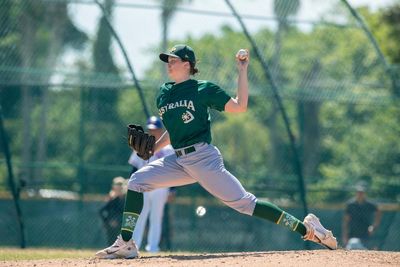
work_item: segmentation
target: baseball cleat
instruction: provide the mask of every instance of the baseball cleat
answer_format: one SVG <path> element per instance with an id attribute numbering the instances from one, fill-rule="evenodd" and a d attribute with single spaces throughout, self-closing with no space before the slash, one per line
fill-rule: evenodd
<path id="1" fill-rule="evenodd" d="M 303 239 L 315 242 L 329 249 L 333 250 L 337 249 L 337 241 L 335 237 L 333 236 L 332 232 L 324 228 L 320 222 L 318 217 L 317 217 L 313 214 L 308 214 L 304 219 L 304 224 L 307 230 L 307 232 L 305 236 L 303 236 Z"/>
<path id="2" fill-rule="evenodd" d="M 113 245 L 109 247 L 102 250 L 98 251 L 95 255 L 96 258 L 105 259 L 130 259 L 139 257 L 138 249 L 136 245 L 132 239 L 128 241 L 124 241 L 121 236 L 122 235 L 119 235 Z"/>

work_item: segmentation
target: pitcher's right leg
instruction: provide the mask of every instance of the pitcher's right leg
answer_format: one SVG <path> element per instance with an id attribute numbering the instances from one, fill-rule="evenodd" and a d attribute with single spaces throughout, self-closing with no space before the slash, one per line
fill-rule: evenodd
<path id="1" fill-rule="evenodd" d="M 131 238 L 138 218 L 143 206 L 143 192 L 150 191 L 158 188 L 178 186 L 190 184 L 197 181 L 190 177 L 176 161 L 176 155 L 174 154 L 161 159 L 154 161 L 132 174 L 132 175 L 128 183 L 128 188 L 123 215 L 121 230 L 121 234 L 113 245 L 96 253 L 96 257 L 105 259 L 116 258 L 131 258 L 138 257 L 138 249 Z"/>

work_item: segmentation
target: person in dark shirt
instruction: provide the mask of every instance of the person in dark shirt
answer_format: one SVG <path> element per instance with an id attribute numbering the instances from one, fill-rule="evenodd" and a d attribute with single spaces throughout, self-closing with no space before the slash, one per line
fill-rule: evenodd
<path id="1" fill-rule="evenodd" d="M 352 199 L 347 203 L 343 220 L 343 243 L 350 249 L 363 249 L 372 248 L 370 242 L 370 238 L 376 230 L 380 223 L 381 213 L 376 204 L 373 203 L 367 200 L 366 192 L 366 188 L 363 184 L 356 187 L 356 197 Z"/>
<path id="2" fill-rule="evenodd" d="M 99 210 L 100 216 L 102 219 L 107 235 L 107 240 L 108 244 L 112 244 L 119 233 L 121 225 L 123 209 L 124 209 L 126 189 L 126 180 L 122 177 L 116 177 L 113 179 L 112 188 L 109 193 L 108 200 L 104 206 Z"/>

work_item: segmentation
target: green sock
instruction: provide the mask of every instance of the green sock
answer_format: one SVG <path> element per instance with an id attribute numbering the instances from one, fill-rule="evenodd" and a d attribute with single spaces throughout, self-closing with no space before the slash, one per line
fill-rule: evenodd
<path id="1" fill-rule="evenodd" d="M 135 191 L 128 190 L 127 193 L 125 201 L 125 206 L 123 214 L 121 230 L 121 235 L 123 240 L 125 241 L 129 241 L 132 237 L 133 231 L 135 227 L 138 218 L 140 214 L 143 207 L 143 194 Z"/>
<path id="2" fill-rule="evenodd" d="M 303 236 L 306 234 L 306 228 L 302 222 L 292 215 L 284 211 L 270 202 L 258 200 L 254 209 L 253 216 L 255 216 L 268 220 L 297 232 Z"/>

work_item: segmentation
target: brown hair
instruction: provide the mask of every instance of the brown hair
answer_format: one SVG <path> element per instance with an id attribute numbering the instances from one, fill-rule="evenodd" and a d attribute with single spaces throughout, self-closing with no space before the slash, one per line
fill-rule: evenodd
<path id="1" fill-rule="evenodd" d="M 195 66 L 196 63 L 191 62 L 187 60 L 183 60 L 181 61 L 188 62 L 189 62 L 190 66 L 190 72 L 189 70 L 190 75 L 194 75 L 198 73 L 199 73 L 198 67 L 197 69 Z"/>
<path id="2" fill-rule="evenodd" d="M 195 63 L 189 62 L 190 66 L 190 74 L 192 75 L 194 75 L 200 72 L 199 71 L 195 66 Z"/>

